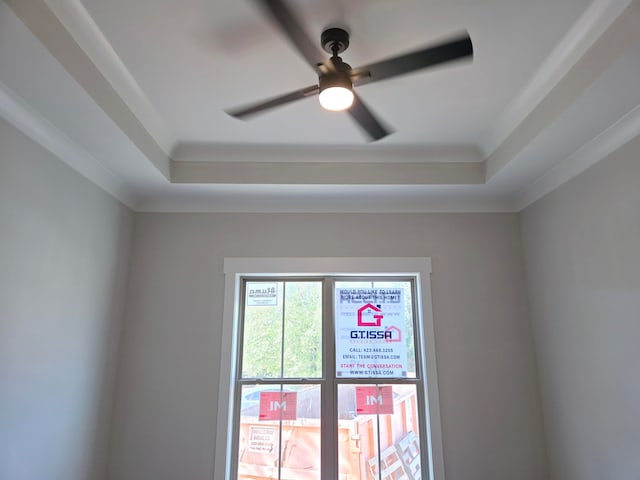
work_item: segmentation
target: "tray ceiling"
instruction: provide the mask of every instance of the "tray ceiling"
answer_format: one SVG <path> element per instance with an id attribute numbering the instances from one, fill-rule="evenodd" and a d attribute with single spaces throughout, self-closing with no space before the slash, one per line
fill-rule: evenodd
<path id="1" fill-rule="evenodd" d="M 227 115 L 223 110 L 317 83 L 317 77 L 251 0 L 241 1 L 58 0 L 0 1 L 0 114 L 89 178 L 137 210 L 260 211 L 508 211 L 520 209 L 559 183 L 552 176 L 562 162 L 573 175 L 638 134 L 640 91 L 632 80 L 640 75 L 639 1 L 569 0 L 468 2 L 329 0 L 325 2 L 293 0 L 289 3 L 315 42 L 327 25 L 346 25 L 351 32 L 351 45 L 342 58 L 356 67 L 468 31 L 474 45 L 474 61 L 463 61 L 360 87 L 358 93 L 395 132 L 379 142 L 369 143 L 347 114 L 324 111 L 312 97 L 241 122 Z"/>

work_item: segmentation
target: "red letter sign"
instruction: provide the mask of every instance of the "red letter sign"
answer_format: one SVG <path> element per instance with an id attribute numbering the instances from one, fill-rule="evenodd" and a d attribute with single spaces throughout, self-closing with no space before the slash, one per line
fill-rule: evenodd
<path id="1" fill-rule="evenodd" d="M 297 392 L 284 392 L 276 391 L 274 392 L 261 392 L 260 397 L 260 405 L 259 420 L 296 420 L 297 416 Z"/>
<path id="2" fill-rule="evenodd" d="M 393 395 L 391 386 L 383 386 L 379 387 L 375 386 L 365 386 L 361 387 L 356 387 L 356 394 L 357 414 L 393 414 L 394 407 L 393 404 Z"/>

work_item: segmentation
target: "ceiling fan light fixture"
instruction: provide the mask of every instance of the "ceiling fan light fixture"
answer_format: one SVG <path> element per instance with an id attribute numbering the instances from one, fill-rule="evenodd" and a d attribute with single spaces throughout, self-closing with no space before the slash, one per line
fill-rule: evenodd
<path id="1" fill-rule="evenodd" d="M 342 87 L 329 87 L 322 91 L 319 96 L 319 102 L 324 109 L 331 111 L 342 111 L 348 109 L 353 104 L 354 96 L 353 92 L 349 89 Z"/>
<path id="2" fill-rule="evenodd" d="M 354 98 L 351 81 L 348 75 L 343 73 L 337 72 L 338 73 L 327 74 L 320 77 L 320 87 L 319 102 L 324 109 L 331 111 L 342 111 L 347 109 L 353 104 Z"/>

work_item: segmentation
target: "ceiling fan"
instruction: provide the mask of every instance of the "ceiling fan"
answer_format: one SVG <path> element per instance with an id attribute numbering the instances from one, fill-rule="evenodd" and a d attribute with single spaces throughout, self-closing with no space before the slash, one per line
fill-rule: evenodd
<path id="1" fill-rule="evenodd" d="M 324 30 L 321 36 L 321 47 L 332 56 L 327 59 L 325 54 L 312 42 L 284 0 L 256 0 L 272 18 L 298 51 L 316 72 L 320 78 L 318 84 L 310 86 L 251 105 L 225 111 L 231 116 L 244 119 L 260 112 L 311 96 L 318 95 L 321 106 L 328 110 L 337 111 L 346 110 L 373 142 L 391 133 L 354 91 L 353 87 L 386 79 L 444 63 L 473 56 L 473 45 L 467 33 L 456 39 L 384 60 L 355 68 L 342 61 L 339 55 L 349 47 L 349 33 L 344 29 L 335 27 Z"/>

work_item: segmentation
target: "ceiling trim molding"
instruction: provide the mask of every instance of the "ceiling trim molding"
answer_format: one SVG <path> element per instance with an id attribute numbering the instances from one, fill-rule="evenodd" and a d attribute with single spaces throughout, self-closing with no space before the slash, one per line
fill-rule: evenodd
<path id="1" fill-rule="evenodd" d="M 424 163 L 304 162 L 300 163 L 284 162 L 209 162 L 171 161 L 171 183 L 214 184 L 336 185 L 463 185 L 485 184 L 485 165 L 481 163 Z"/>
<path id="2" fill-rule="evenodd" d="M 135 205 L 135 196 L 121 179 L 101 162 L 73 141 L 30 107 L 7 87 L 0 82 L 0 114 L 10 123 L 27 136 L 93 183 L 129 207 L 133 209 Z"/>
<path id="3" fill-rule="evenodd" d="M 220 161 L 229 162 L 258 162 L 321 163 L 377 163 L 381 162 L 400 163 L 484 163 L 484 159 L 477 147 L 468 145 L 387 146 L 344 146 L 328 147 L 316 145 L 280 145 L 258 144 L 254 145 L 195 143 L 182 143 L 177 146 L 172 155 L 173 161 L 212 162 Z"/>
<path id="4" fill-rule="evenodd" d="M 518 211 L 522 210 L 559 187 L 599 161 L 605 158 L 630 141 L 640 135 L 640 104 L 615 123 L 552 168 L 528 187 L 523 190 L 516 201 Z"/>
<path id="5" fill-rule="evenodd" d="M 45 3 L 93 63 L 148 131 L 168 156 L 176 142 L 159 115 L 141 88 L 115 51 L 105 36 L 84 6 L 81 1 L 61 0 L 45 0 Z"/>
<path id="6" fill-rule="evenodd" d="M 549 126 L 611 65 L 632 45 L 640 41 L 640 1 L 634 0 L 556 85 L 499 147 L 487 158 L 487 182 L 502 170 L 534 139 Z"/>
<path id="7" fill-rule="evenodd" d="M 536 72 L 509 104 L 499 117 L 494 122 L 481 140 L 480 145 L 485 157 L 489 157 L 503 143 L 560 81 L 607 29 L 617 19 L 633 0 L 594 0 L 540 66 Z"/>
<path id="8" fill-rule="evenodd" d="M 44 0 L 23 1 L 19 0 L 6 0 L 6 2 L 29 29 L 106 114 L 168 180 L 170 173 L 170 165 L 169 158 L 154 138 L 113 87 L 57 17 Z"/>
<path id="9" fill-rule="evenodd" d="M 386 197 L 362 199 L 328 198 L 328 196 L 307 198 L 299 197 L 294 200 L 283 195 L 279 197 L 264 196 L 260 198 L 252 198 L 224 195 L 178 195 L 170 197 L 149 195 L 139 200 L 136 211 L 142 213 L 330 213 L 351 213 L 374 214 L 395 213 L 399 214 L 410 213 L 516 213 L 514 203 L 508 200 L 472 197 L 462 198 L 451 196 L 430 195 L 428 193 L 422 196 L 413 196 L 409 198 L 395 198 L 391 200 Z"/>

